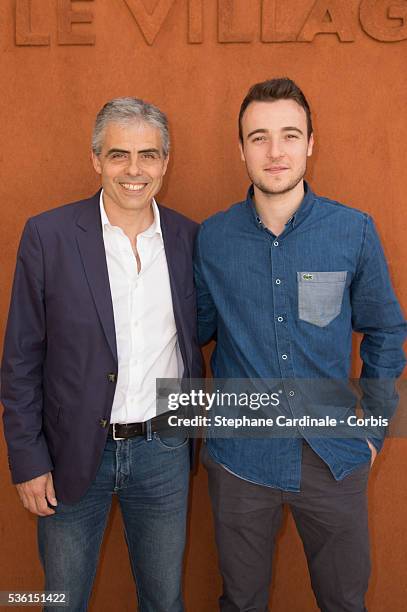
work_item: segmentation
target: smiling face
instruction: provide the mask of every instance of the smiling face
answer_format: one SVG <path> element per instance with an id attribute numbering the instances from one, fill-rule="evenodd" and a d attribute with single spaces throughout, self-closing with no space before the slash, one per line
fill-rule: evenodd
<path id="1" fill-rule="evenodd" d="M 312 154 L 313 142 L 313 134 L 308 141 L 306 115 L 304 109 L 293 100 L 282 99 L 268 102 L 252 102 L 247 108 L 242 118 L 242 131 L 243 141 L 240 145 L 241 156 L 246 165 L 248 174 L 256 189 L 269 196 L 286 193 L 296 188 L 305 176 L 307 157 Z"/>
<path id="2" fill-rule="evenodd" d="M 92 152 L 92 160 L 96 172 L 101 175 L 105 207 L 117 213 L 128 211 L 141 211 L 149 208 L 153 198 L 160 190 L 167 167 L 169 157 L 164 157 L 160 130 L 147 123 L 137 120 L 124 124 L 113 122 L 109 123 L 105 130 L 102 149 L 99 156 Z"/>

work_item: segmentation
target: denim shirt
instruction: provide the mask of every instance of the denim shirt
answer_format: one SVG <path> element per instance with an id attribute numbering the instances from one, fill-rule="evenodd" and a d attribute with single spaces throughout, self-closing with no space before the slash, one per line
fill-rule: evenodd
<path id="1" fill-rule="evenodd" d="M 384 255 L 372 220 L 367 214 L 314 194 L 306 183 L 303 202 L 278 238 L 262 224 L 253 202 L 253 186 L 249 190 L 246 200 L 212 216 L 202 224 L 197 238 L 195 264 L 200 342 L 204 344 L 215 337 L 216 345 L 210 361 L 214 378 L 285 379 L 348 379 L 350 372 L 353 329 L 363 334 L 360 352 L 363 363 L 361 378 L 391 380 L 390 401 L 386 403 L 387 417 L 396 409 L 397 400 L 393 380 L 401 374 L 405 361 L 402 345 L 406 334 L 406 324 L 392 288 Z M 291 491 L 300 491 L 302 436 L 286 438 L 242 439 L 209 438 L 206 443 L 213 458 L 239 477 L 260 484 Z M 370 459 L 371 453 L 366 440 L 361 438 L 308 437 L 307 442 L 329 467 L 335 479 L 339 480 Z M 286 389 L 286 398 L 291 414 L 299 414 L 294 391 Z M 373 413 L 379 409 L 365 401 L 364 409 Z M 380 437 L 372 440 L 377 449 L 381 448 L 383 441 Z"/>

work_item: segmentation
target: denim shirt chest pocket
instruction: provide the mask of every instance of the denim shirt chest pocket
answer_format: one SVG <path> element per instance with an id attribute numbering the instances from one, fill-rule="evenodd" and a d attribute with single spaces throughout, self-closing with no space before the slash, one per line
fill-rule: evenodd
<path id="1" fill-rule="evenodd" d="M 344 290 L 346 283 L 347 271 L 311 272 L 297 272 L 298 290 L 298 311 L 300 320 L 310 323 L 319 327 L 325 327 L 335 319 L 339 314 L 341 310 Z"/>

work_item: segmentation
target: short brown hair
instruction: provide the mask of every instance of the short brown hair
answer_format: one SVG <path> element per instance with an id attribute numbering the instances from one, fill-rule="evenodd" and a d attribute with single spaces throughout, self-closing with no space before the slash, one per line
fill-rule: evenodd
<path id="1" fill-rule="evenodd" d="M 238 122 L 239 126 L 239 138 L 241 143 L 243 143 L 242 120 L 244 114 L 247 108 L 251 103 L 256 101 L 265 102 L 271 102 L 283 99 L 293 100 L 305 110 L 307 122 L 307 135 L 309 139 L 313 131 L 310 107 L 301 89 L 297 86 L 295 82 L 288 78 L 274 78 L 255 84 L 251 87 L 243 101 L 240 109 Z"/>

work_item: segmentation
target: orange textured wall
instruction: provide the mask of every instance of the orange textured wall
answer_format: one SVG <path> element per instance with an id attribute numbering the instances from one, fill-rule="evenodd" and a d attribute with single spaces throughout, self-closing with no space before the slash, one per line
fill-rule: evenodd
<path id="1" fill-rule="evenodd" d="M 253 82 L 274 76 L 288 75 L 301 85 L 313 106 L 316 146 L 307 175 L 316 191 L 373 214 L 388 257 L 393 280 L 401 302 L 407 303 L 407 280 L 405 271 L 407 224 L 405 212 L 407 140 L 406 109 L 407 1 L 376 0 L 76 0 L 0 0 L 1 210 L 0 239 L 1 292 L 0 297 L 1 330 L 3 334 L 18 239 L 27 216 L 93 193 L 99 185 L 89 160 L 89 144 L 94 116 L 106 99 L 131 94 L 155 103 L 169 114 L 173 143 L 171 163 L 159 200 L 199 221 L 245 196 L 247 176 L 238 154 L 236 120 L 241 99 Z M 370 612 L 406 611 L 405 595 L 407 535 L 404 510 L 407 506 L 406 439 L 390 439 L 374 466 L 369 489 L 373 568 L 368 604 Z M 0 478 L 2 483 L 0 590 L 41 589 L 42 575 L 36 552 L 35 521 L 22 507 L 9 480 L 4 441 L 0 441 Z M 220 587 L 205 474 L 201 468 L 193 481 L 185 578 L 187 611 L 208 612 L 215 610 Z M 311 612 L 316 610 L 299 539 L 289 517 L 279 540 L 272 591 L 274 612 Z M 119 514 L 115 508 L 104 545 L 91 611 L 134 610 L 134 592 Z"/>

